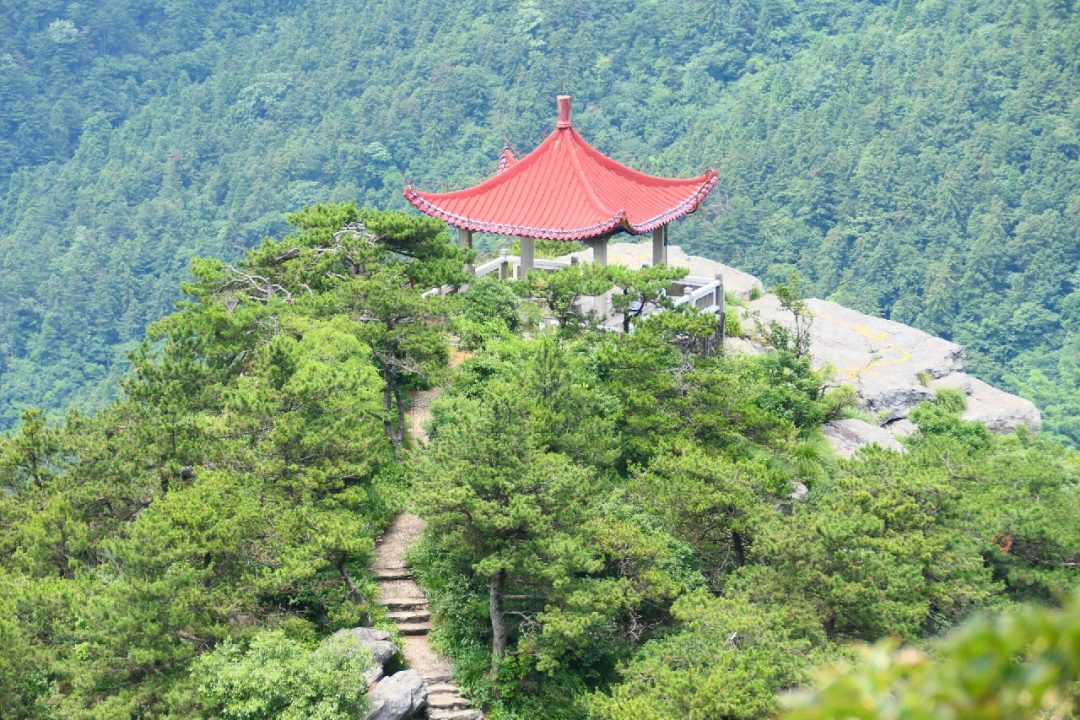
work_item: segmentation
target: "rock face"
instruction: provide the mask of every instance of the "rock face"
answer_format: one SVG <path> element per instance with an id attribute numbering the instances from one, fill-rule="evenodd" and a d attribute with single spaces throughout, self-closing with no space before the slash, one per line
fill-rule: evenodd
<path id="1" fill-rule="evenodd" d="M 1036 406 L 1030 401 L 997 389 L 978 379 L 961 372 L 957 372 L 931 382 L 930 386 L 935 390 L 944 387 L 959 388 L 967 397 L 967 408 L 963 415 L 964 419 L 982 421 L 992 432 L 1009 432 L 1024 424 L 1032 432 L 1038 432 L 1041 428 L 1041 416 Z"/>
<path id="2" fill-rule="evenodd" d="M 373 665 L 365 672 L 364 677 L 365 684 L 369 685 L 382 676 L 384 665 L 396 654 L 397 649 L 391 640 L 389 632 L 363 627 L 356 627 L 338 630 L 333 637 L 339 637 L 345 635 L 355 638 L 361 646 L 367 649 L 373 659 Z"/>
<path id="3" fill-rule="evenodd" d="M 809 299 L 806 304 L 813 318 L 809 330 L 811 341 L 810 352 L 816 367 L 828 365 L 834 369 L 835 384 L 852 384 L 858 392 L 863 408 L 885 423 L 905 417 L 918 403 L 934 398 L 933 389 L 923 381 L 944 377 L 961 369 L 967 359 L 961 346 L 900 323 L 873 317 L 828 301 Z M 792 314 L 782 308 L 776 295 L 766 295 L 748 304 L 750 312 L 756 314 L 763 324 L 775 321 L 788 327 L 794 326 Z"/>
<path id="4" fill-rule="evenodd" d="M 957 388 L 966 395 L 968 406 L 963 418 L 983 422 L 994 432 L 1011 432 L 1021 425 L 1037 432 L 1041 425 L 1039 411 L 1030 401 L 997 389 L 962 372 L 967 358 L 961 346 L 900 323 L 875 317 L 824 300 L 808 299 L 806 303 L 812 318 L 809 328 L 810 352 L 814 366 L 832 368 L 834 386 L 851 384 L 858 392 L 860 408 L 874 416 L 880 427 L 855 419 L 840 421 L 824 428 L 826 436 L 841 455 L 849 456 L 859 447 L 871 443 L 895 449 L 900 447 L 895 438 L 910 435 L 916 428 L 905 418 L 919 403 L 933 399 L 936 391 L 943 387 Z M 791 329 L 794 324 L 792 313 L 783 309 L 775 295 L 766 295 L 749 303 L 742 319 L 744 328 L 751 329 L 755 318 L 765 326 L 773 320 Z M 761 344 L 745 340 L 740 343 L 755 352 Z"/>
<path id="5" fill-rule="evenodd" d="M 824 428 L 825 435 L 841 455 L 849 456 L 862 446 L 873 442 L 890 449 L 903 449 L 896 439 L 911 434 L 916 429 L 906 416 L 920 403 L 932 399 L 937 389 L 951 386 L 966 393 L 968 405 L 964 419 L 983 421 L 994 432 L 1010 432 L 1022 425 L 1037 433 L 1041 424 L 1038 409 L 1029 401 L 997 389 L 962 372 L 967 359 L 962 346 L 903 324 L 875 317 L 821 299 L 807 299 L 806 304 L 813 318 L 809 329 L 811 357 L 816 368 L 829 367 L 833 372 L 833 385 L 851 384 L 858 392 L 860 408 L 875 417 L 877 425 L 853 419 L 839 421 Z M 755 317 L 766 326 L 773 320 L 790 328 L 794 325 L 792 314 L 782 308 L 776 295 L 764 294 L 761 281 L 754 276 L 706 258 L 688 255 L 678 246 L 668 246 L 668 265 L 688 267 L 690 275 L 712 278 L 722 273 L 726 290 L 748 300 L 745 310 L 730 308 L 729 312 L 741 312 L 743 329 L 753 331 Z M 652 263 L 652 241 L 640 243 L 617 243 L 608 245 L 608 262 L 637 268 Z M 729 338 L 728 347 L 736 351 L 758 354 L 766 349 L 760 337 Z M 582 261 L 592 260 L 591 249 L 572 254 Z M 754 290 L 762 295 L 756 300 L 748 301 Z"/>
<path id="6" fill-rule="evenodd" d="M 403 670 L 381 680 L 369 694 L 371 709 L 363 720 L 400 720 L 414 716 L 426 705 L 428 693 L 428 686 L 423 678 L 416 670 Z"/>
<path id="7" fill-rule="evenodd" d="M 830 422 L 823 427 L 823 433 L 838 454 L 846 458 L 850 458 L 861 448 L 867 445 L 876 444 L 883 448 L 902 452 L 906 451 L 894 435 L 887 430 L 880 427 L 855 418 L 848 418 Z"/>

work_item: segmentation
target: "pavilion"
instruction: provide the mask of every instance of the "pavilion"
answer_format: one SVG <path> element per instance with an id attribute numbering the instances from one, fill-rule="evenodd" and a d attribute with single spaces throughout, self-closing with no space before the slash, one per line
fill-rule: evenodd
<path id="1" fill-rule="evenodd" d="M 718 181 L 715 169 L 695 178 L 664 178 L 638 172 L 602 154 L 586 142 L 574 128 L 570 119 L 571 97 L 559 95 L 557 127 L 536 149 L 518 159 L 507 145 L 502 152 L 494 175 L 477 185 L 457 191 L 437 193 L 422 192 L 407 184 L 404 189 L 405 198 L 422 212 L 458 228 L 460 245 L 471 249 L 473 232 L 484 232 L 521 238 L 520 270 L 522 277 L 534 267 L 535 238 L 584 242 L 592 247 L 594 263 L 606 264 L 608 239 L 618 231 L 638 235 L 653 233 L 653 265 L 667 262 L 667 223 L 695 211 Z"/>

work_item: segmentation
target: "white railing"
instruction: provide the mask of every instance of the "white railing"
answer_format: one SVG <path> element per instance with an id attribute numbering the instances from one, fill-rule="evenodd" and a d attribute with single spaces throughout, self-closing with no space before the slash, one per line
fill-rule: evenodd
<path id="1" fill-rule="evenodd" d="M 681 295 L 675 299 L 674 304 L 677 307 L 687 304 L 691 304 L 692 306 L 701 310 L 714 306 L 720 306 L 720 293 L 723 292 L 721 280 L 714 280 L 701 286 L 687 294 Z M 683 277 L 683 283 L 685 286 L 687 278 Z"/>
<path id="2" fill-rule="evenodd" d="M 672 283 L 668 291 L 668 296 L 674 299 L 674 306 L 677 308 L 688 305 L 706 313 L 715 314 L 722 314 L 724 310 L 722 279 L 702 276 L 687 275 Z M 505 249 L 500 255 L 473 268 L 473 274 L 478 277 L 497 272 L 501 279 L 516 278 L 520 276 L 520 256 L 509 255 Z M 533 261 L 534 271 L 553 272 L 577 263 L 579 259 L 546 259 L 538 258 Z M 422 296 L 446 295 L 454 290 L 454 286 L 444 285 L 426 290 Z M 598 325 L 606 330 L 621 329 L 621 321 L 610 327 L 605 323 Z"/>

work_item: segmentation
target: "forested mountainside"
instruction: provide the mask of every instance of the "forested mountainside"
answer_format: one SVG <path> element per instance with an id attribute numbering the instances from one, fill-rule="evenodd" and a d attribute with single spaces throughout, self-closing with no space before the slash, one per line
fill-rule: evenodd
<path id="1" fill-rule="evenodd" d="M 520 151 L 529 151 L 554 119 L 553 95 L 564 90 L 575 96 L 575 122 L 592 143 L 624 162 L 661 174 L 686 174 L 714 164 L 721 184 L 697 217 L 674 228 L 678 243 L 777 282 L 795 268 L 807 279 L 810 293 L 949 337 L 969 349 L 973 373 L 1039 403 L 1047 432 L 1080 441 L 1080 295 L 1076 289 L 1080 255 L 1080 11 L 1073 0 L 947 2 L 943 0 L 753 0 L 637 3 L 626 0 L 523 2 L 187 0 L 83 3 L 15 0 L 0 8 L 0 426 L 12 426 L 21 405 L 100 407 L 110 395 L 146 325 L 170 312 L 193 255 L 229 258 L 284 228 L 284 213 L 316 200 L 355 199 L 364 204 L 403 208 L 399 187 L 407 180 L 430 188 L 470 183 L 489 171 L 505 137 Z"/>
<path id="2" fill-rule="evenodd" d="M 372 546 L 393 516 L 410 507 L 428 522 L 409 559 L 432 604 L 435 646 L 455 660 L 454 677 L 491 720 L 758 720 L 782 715 L 781 696 L 812 685 L 818 667 L 859 654 L 859 644 L 888 638 L 870 659 L 823 685 L 794 711 L 794 718 L 1075 717 L 1080 662 L 1080 576 L 1080 453 L 1025 426 L 1001 436 L 962 418 L 964 394 L 947 387 L 908 415 L 915 427 L 904 454 L 870 446 L 848 461 L 832 453 L 821 424 L 852 413 L 850 387 L 825 391 L 827 375 L 814 371 L 803 339 L 778 324 L 751 329 L 731 315 L 727 332 L 767 339 L 767 353 L 715 352 L 718 316 L 674 303 L 660 291 L 684 270 L 580 264 L 514 281 L 466 277 L 461 263 L 470 261 L 441 223 L 412 213 L 358 211 L 353 205 L 320 205 L 292 215 L 293 231 L 249 251 L 234 265 L 199 259 L 182 307 L 151 326 L 121 397 L 91 417 L 73 411 L 59 424 L 32 410 L 0 442 L 0 712 L 4 720 L 196 720 L 368 720 L 371 661 L 349 628 L 395 628 L 376 591 Z M 621 304 L 664 304 L 669 310 L 639 320 L 633 333 L 611 333 L 570 312 L 576 296 L 609 292 L 617 283 Z M 409 390 L 438 386 L 424 442 L 407 432 Z M 801 315 L 799 297 L 787 286 L 785 306 Z M 460 291 L 441 296 L 424 290 L 445 284 Z"/>

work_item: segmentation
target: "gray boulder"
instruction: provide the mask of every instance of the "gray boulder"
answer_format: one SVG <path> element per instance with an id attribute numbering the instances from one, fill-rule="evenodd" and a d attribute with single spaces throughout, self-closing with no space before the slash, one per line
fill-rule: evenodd
<path id="1" fill-rule="evenodd" d="M 793 511 L 795 503 L 805 499 L 809 492 L 808 486 L 800 482 L 792 482 L 793 491 L 787 496 L 786 502 L 781 502 L 774 505 L 775 510 L 785 515 L 791 515 Z"/>
<path id="2" fill-rule="evenodd" d="M 372 657 L 373 664 L 364 674 L 365 684 L 369 685 L 383 675 L 383 666 L 397 653 L 397 649 L 391 640 L 388 632 L 371 628 L 361 627 L 355 627 L 338 630 L 333 637 L 349 636 L 358 641 L 359 645 L 365 648 Z"/>
<path id="3" fill-rule="evenodd" d="M 830 366 L 834 371 L 834 385 L 851 384 L 857 391 L 863 408 L 886 422 L 903 418 L 919 403 L 933 398 L 933 391 L 924 381 L 943 377 L 962 369 L 967 357 L 961 346 L 900 323 L 871 316 L 831 302 L 812 298 L 805 301 L 812 317 L 809 329 L 811 358 L 815 367 Z M 770 294 L 749 303 L 749 309 L 766 326 L 773 320 L 789 328 L 793 326 L 793 313 L 782 308 L 777 297 Z"/>
<path id="4" fill-rule="evenodd" d="M 977 420 L 982 422 L 993 432 L 1012 432 L 1024 424 L 1030 431 L 1038 433 L 1041 428 L 1041 415 L 1034 403 L 993 387 L 978 379 L 961 372 L 957 372 L 930 382 L 930 387 L 936 390 L 942 388 L 955 388 L 963 392 L 967 398 L 967 407 L 962 417 L 967 420 Z"/>
<path id="5" fill-rule="evenodd" d="M 371 709 L 363 720 L 400 720 L 414 716 L 425 706 L 428 694 L 428 687 L 425 681 L 416 670 L 404 670 L 383 678 L 369 694 Z"/>
<path id="6" fill-rule="evenodd" d="M 850 458 L 861 448 L 867 445 L 876 444 L 883 448 L 900 452 L 906 451 L 893 434 L 882 428 L 854 418 L 848 418 L 830 422 L 823 427 L 823 433 L 834 449 L 838 454 L 846 458 Z"/>

